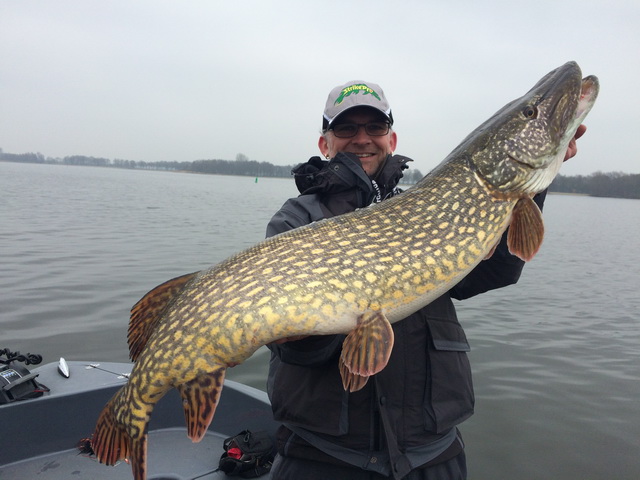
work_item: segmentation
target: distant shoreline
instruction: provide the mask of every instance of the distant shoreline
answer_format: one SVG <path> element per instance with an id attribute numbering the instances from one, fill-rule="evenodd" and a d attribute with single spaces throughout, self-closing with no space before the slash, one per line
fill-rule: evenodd
<path id="1" fill-rule="evenodd" d="M 214 175 L 241 176 L 260 178 L 291 178 L 291 170 L 294 166 L 277 166 L 269 163 L 250 160 L 201 160 L 190 162 L 140 162 L 120 160 L 112 161 L 108 159 L 82 156 L 75 156 L 58 159 L 45 158 L 42 154 L 9 154 L 0 150 L 0 162 L 23 163 L 75 166 L 89 166 L 135 170 L 146 170 Z M 640 174 L 626 174 L 618 172 L 597 172 L 587 176 L 568 176 L 558 175 L 549 188 L 549 193 L 561 195 L 590 196 L 604 198 L 640 199 Z M 418 182 L 423 176 L 418 169 L 406 172 L 399 186 L 406 188 Z"/>

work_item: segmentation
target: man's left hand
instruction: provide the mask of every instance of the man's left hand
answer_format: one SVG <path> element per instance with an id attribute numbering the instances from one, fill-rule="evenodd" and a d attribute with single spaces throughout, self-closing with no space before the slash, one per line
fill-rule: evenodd
<path id="1" fill-rule="evenodd" d="M 577 130 L 574 136 L 569 143 L 567 151 L 565 155 L 564 161 L 569 159 L 576 155 L 577 151 L 577 147 L 576 140 L 580 138 L 586 131 L 587 127 L 584 125 L 580 125 Z"/>

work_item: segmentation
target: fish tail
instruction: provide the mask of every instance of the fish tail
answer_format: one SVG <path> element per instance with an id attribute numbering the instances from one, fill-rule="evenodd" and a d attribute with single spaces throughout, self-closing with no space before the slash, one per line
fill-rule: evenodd
<path id="1" fill-rule="evenodd" d="M 115 405 L 117 395 L 111 399 L 103 409 L 98 418 L 94 434 L 91 441 L 93 450 L 101 464 L 113 465 L 129 456 L 130 450 L 131 439 L 124 426 L 117 421 L 115 411 Z"/>
<path id="2" fill-rule="evenodd" d="M 131 436 L 124 425 L 117 420 L 116 411 L 120 396 L 124 395 L 123 389 L 114 396 L 106 405 L 99 416 L 91 443 L 92 448 L 99 462 L 108 465 L 114 465 L 121 460 L 128 459 L 132 467 L 135 480 L 146 480 L 146 472 L 147 435 L 144 431 L 137 439 Z"/>
<path id="3" fill-rule="evenodd" d="M 147 455 L 147 434 L 145 433 L 141 438 L 132 440 L 131 442 L 130 451 L 131 452 L 130 459 L 133 475 L 135 480 L 146 480 L 146 473 L 147 465 L 146 461 Z"/>

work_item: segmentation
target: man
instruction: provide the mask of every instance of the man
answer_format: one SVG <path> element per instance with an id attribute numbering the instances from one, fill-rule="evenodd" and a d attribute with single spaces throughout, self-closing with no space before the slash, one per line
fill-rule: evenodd
<path id="1" fill-rule="evenodd" d="M 272 470 L 274 480 L 369 480 L 391 478 L 446 480 L 466 478 L 466 464 L 463 443 L 456 426 L 473 414 L 474 397 L 467 353 L 469 347 L 463 330 L 458 322 L 451 298 L 461 299 L 518 282 L 524 263 L 509 253 L 504 238 L 492 257 L 481 263 L 451 291 L 393 326 L 395 342 L 388 364 L 359 391 L 349 394 L 343 388 L 338 366 L 338 360 L 344 335 L 292 338 L 269 345 L 272 352 L 268 384 L 275 419 L 284 423 L 277 432 L 278 454 Z M 349 212 L 400 193 L 397 185 L 410 158 L 393 154 L 397 144 L 397 134 L 392 130 L 393 116 L 382 89 L 374 83 L 354 81 L 334 88 L 329 94 L 323 117 L 323 133 L 318 142 L 319 149 L 328 161 L 315 157 L 294 169 L 296 184 L 302 195 L 288 200 L 274 216 L 267 227 L 267 237 L 325 218 Z M 576 155 L 576 147 L 573 139 L 566 158 Z M 535 199 L 541 208 L 545 194 L 538 194 Z M 582 125 L 575 138 L 585 133 Z"/>

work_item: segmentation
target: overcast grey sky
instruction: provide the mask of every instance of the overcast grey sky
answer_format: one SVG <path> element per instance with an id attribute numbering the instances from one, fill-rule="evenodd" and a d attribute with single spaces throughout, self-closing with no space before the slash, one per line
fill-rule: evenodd
<path id="1" fill-rule="evenodd" d="M 525 93 L 544 74 L 569 60 L 577 60 L 585 75 L 596 74 L 601 82 L 600 96 L 586 122 L 589 131 L 579 142 L 579 156 L 563 166 L 563 175 L 589 174 L 599 170 L 640 173 L 640 163 L 635 136 L 639 134 L 640 30 L 640 3 L 636 0 L 437 1 L 351 1 L 79 0 L 0 0 L 0 148 L 10 153 L 39 152 L 52 157 L 75 155 L 149 161 L 211 159 L 234 159 L 239 152 L 252 159 L 282 165 L 299 163 L 316 154 L 323 105 L 330 88 L 355 78 L 380 84 L 392 106 L 399 138 L 397 152 L 412 157 L 423 174 L 439 163 L 468 133 L 507 102 Z"/>

